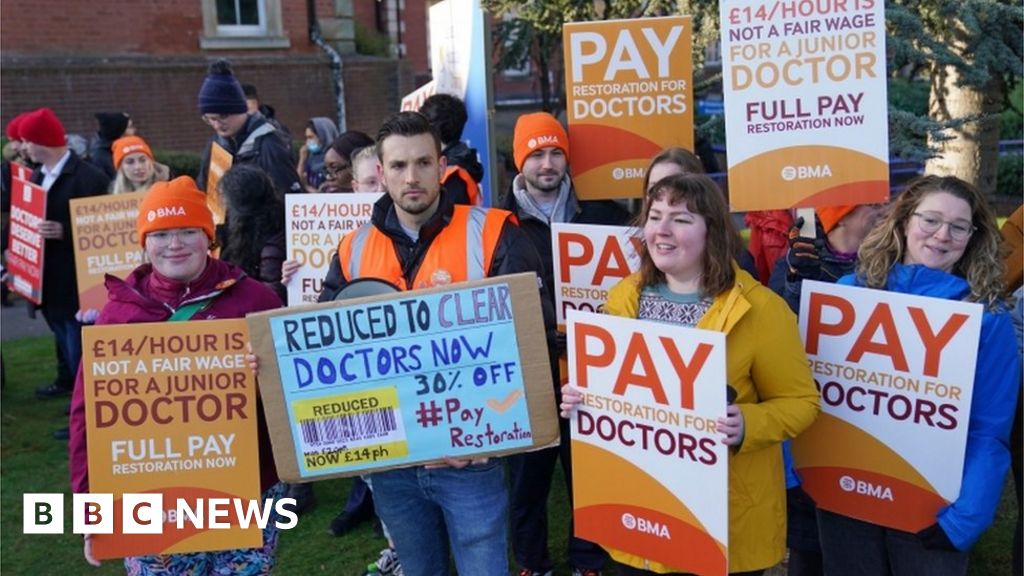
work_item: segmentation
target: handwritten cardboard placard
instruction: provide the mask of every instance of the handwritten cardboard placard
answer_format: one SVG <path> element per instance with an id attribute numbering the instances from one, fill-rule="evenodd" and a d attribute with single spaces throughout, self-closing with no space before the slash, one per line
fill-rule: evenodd
<path id="1" fill-rule="evenodd" d="M 564 329 L 567 310 L 602 311 L 607 298 L 607 293 L 617 282 L 639 269 L 639 238 L 634 227 L 554 223 L 551 226 L 557 321 L 560 329 Z"/>
<path id="2" fill-rule="evenodd" d="M 728 518 L 728 452 L 716 431 L 716 420 L 726 414 L 725 338 L 723 333 L 571 310 L 567 316 L 570 381 L 582 390 L 585 399 L 571 418 L 575 534 L 580 537 L 674 567 L 677 571 L 705 575 L 727 574 Z"/>
<path id="3" fill-rule="evenodd" d="M 176 518 L 165 517 L 162 534 L 121 534 L 121 495 L 125 493 L 162 493 L 165 508 L 175 509 L 177 498 L 185 499 L 195 511 L 198 498 L 233 498 L 260 500 L 256 383 L 244 357 L 249 330 L 244 320 L 226 320 L 89 326 L 83 330 L 83 355 L 90 490 L 94 493 L 114 493 L 114 533 L 93 535 L 93 551 L 97 558 L 114 558 L 137 555 L 208 551 L 260 546 L 263 534 L 255 524 L 241 529 L 234 509 L 225 520 L 232 525 L 227 529 L 200 529 L 188 521 L 178 528 Z"/>
<path id="4" fill-rule="evenodd" d="M 572 154 L 573 182 L 580 199 L 638 197 L 643 193 L 641 184 L 648 162 L 664 148 L 674 146 L 693 150 L 692 41 L 690 16 L 671 17 L 565 23 L 563 35 L 568 126 Z"/>
<path id="5" fill-rule="evenodd" d="M 279 475 L 287 481 L 336 477 L 438 461 L 444 456 L 463 457 L 506 454 L 541 448 L 558 441 L 559 432 L 539 298 L 535 274 L 518 274 L 442 287 L 271 311 L 248 316 L 254 350 L 260 361 L 260 385 Z"/>
<path id="6" fill-rule="evenodd" d="M 43 268 L 45 253 L 44 248 L 45 240 L 39 232 L 40 223 L 46 219 L 46 193 L 43 188 L 24 179 L 14 177 L 12 181 L 9 241 L 6 264 L 9 275 L 8 284 L 11 289 L 36 304 L 41 304 L 42 298 Z"/>
<path id="7" fill-rule="evenodd" d="M 72 234 L 75 245 L 75 258 L 80 308 L 101 310 L 107 301 L 107 294 L 104 284 L 104 275 L 111 274 L 122 278 L 143 262 L 143 252 L 136 229 L 138 209 L 145 192 L 80 198 L 70 200 Z"/>
<path id="8" fill-rule="evenodd" d="M 878 0 L 856 0 L 828 3 L 789 3 L 766 0 L 737 0 L 719 3 L 722 29 L 722 54 L 730 202 L 734 210 L 760 210 L 885 202 L 888 198 L 888 132 L 884 3 Z"/>
<path id="9" fill-rule="evenodd" d="M 374 203 L 381 198 L 382 193 L 332 193 L 328 194 L 290 194 L 285 196 L 287 233 L 286 246 L 288 258 L 299 263 L 300 267 L 288 284 L 288 301 L 290 305 L 316 302 L 333 257 L 343 236 L 370 221 Z"/>
<path id="10" fill-rule="evenodd" d="M 916 532 L 934 523 L 939 510 L 957 498 L 960 490 L 982 314 L 982 305 L 817 282 L 803 282 L 799 325 L 820 395 L 822 412 L 814 424 L 792 442 L 795 465 L 805 488 L 820 508 L 903 531 Z"/>

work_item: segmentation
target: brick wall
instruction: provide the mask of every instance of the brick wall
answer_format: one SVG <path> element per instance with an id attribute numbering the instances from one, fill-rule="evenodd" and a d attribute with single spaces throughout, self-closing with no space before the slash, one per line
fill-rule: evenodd
<path id="1" fill-rule="evenodd" d="M 93 113 L 100 111 L 127 111 L 133 116 L 142 136 L 155 148 L 199 152 L 211 136 L 211 129 L 200 121 L 196 99 L 210 59 L 198 56 L 94 58 L 16 57 L 5 55 L 2 60 L 3 73 L 0 77 L 0 124 L 4 125 L 18 113 L 41 106 L 52 107 L 69 132 L 91 136 L 97 128 Z M 237 78 L 258 86 L 262 100 L 276 109 L 278 119 L 290 129 L 295 139 L 300 139 L 306 121 L 313 116 L 336 118 L 332 76 L 328 58 L 318 55 L 266 55 L 233 56 L 232 61 Z M 399 107 L 400 95 L 412 90 L 412 75 L 407 63 L 385 59 L 353 57 L 345 60 L 346 105 L 349 128 L 375 133 L 380 122 Z"/>
<path id="2" fill-rule="evenodd" d="M 3 17 L 0 21 L 0 47 L 5 55 L 106 55 L 111 54 L 182 55 L 198 53 L 203 26 L 200 0 L 98 0 L 91 2 L 70 2 L 66 0 L 4 0 Z M 268 51 L 272 53 L 315 53 L 319 50 L 308 40 L 306 0 L 281 0 L 281 16 L 283 33 L 290 38 L 291 48 Z M 318 16 L 324 17 L 333 15 L 333 0 L 316 0 Z"/>

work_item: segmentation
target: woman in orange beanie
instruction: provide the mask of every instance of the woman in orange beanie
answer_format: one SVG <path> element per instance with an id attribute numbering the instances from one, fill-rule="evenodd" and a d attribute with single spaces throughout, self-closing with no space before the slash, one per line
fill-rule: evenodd
<path id="1" fill-rule="evenodd" d="M 112 145 L 113 162 L 116 172 L 115 177 L 111 185 L 111 194 L 117 194 L 144 191 L 149 189 L 155 183 L 169 180 L 170 171 L 167 166 L 156 162 L 152 150 L 142 138 L 135 136 L 126 136 L 116 140 Z"/>
<path id="2" fill-rule="evenodd" d="M 247 314 L 280 307 L 280 300 L 271 290 L 235 266 L 214 258 L 209 252 L 214 236 L 214 222 L 204 196 L 190 177 L 181 177 L 152 185 L 139 208 L 137 231 L 148 262 L 135 269 L 125 280 L 110 275 L 106 277 L 108 301 L 96 321 L 97 325 L 241 318 Z M 263 535 L 261 547 L 208 552 L 128 557 L 123 561 L 128 575 L 187 574 L 269 574 L 273 567 L 277 542 L 277 512 L 273 512 Z M 86 428 L 84 367 L 78 373 L 73 394 L 70 419 L 69 464 L 73 493 L 90 492 Z M 277 500 L 283 496 L 285 488 L 278 480 L 262 406 L 247 413 L 256 420 L 255 439 L 259 448 L 259 480 L 263 498 Z M 90 564 L 100 564 L 92 555 L 91 539 L 87 534 L 83 553 Z M 160 422 L 149 422 L 149 427 L 161 428 Z"/>

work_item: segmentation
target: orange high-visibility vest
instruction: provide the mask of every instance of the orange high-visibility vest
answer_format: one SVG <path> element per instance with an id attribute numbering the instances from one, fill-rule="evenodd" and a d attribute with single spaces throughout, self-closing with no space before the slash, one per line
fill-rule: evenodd
<path id="1" fill-rule="evenodd" d="M 369 277 L 385 280 L 404 290 L 415 289 L 485 278 L 490 268 L 493 255 L 506 220 L 513 216 L 506 210 L 456 205 L 449 223 L 432 241 L 410 286 L 403 275 L 403 266 L 395 250 L 392 239 L 368 222 L 355 231 L 346 235 L 339 244 L 338 254 L 341 271 L 347 280 Z"/>

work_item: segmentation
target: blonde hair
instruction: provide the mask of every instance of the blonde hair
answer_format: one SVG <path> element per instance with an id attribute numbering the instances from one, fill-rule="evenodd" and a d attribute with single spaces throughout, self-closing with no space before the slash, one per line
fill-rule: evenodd
<path id="1" fill-rule="evenodd" d="M 889 272 L 894 265 L 903 262 L 908 222 L 924 198 L 932 193 L 945 192 L 965 201 L 971 208 L 972 224 L 975 228 L 960 259 L 953 265 L 952 274 L 965 279 L 970 287 L 969 301 L 980 302 L 990 309 L 1002 303 L 1004 288 L 1003 283 L 1004 265 L 1001 255 L 1002 241 L 993 212 L 985 199 L 976 187 L 956 177 L 927 175 L 912 181 L 889 208 L 885 216 L 867 236 L 861 246 L 858 255 L 857 275 L 865 286 L 881 289 L 886 288 Z"/>
<path id="2" fill-rule="evenodd" d="M 153 169 L 152 173 L 148 179 L 142 183 L 136 183 L 132 181 L 126 176 L 122 162 L 122 168 L 118 170 L 110 186 L 110 194 L 118 194 L 145 191 L 149 189 L 155 183 L 169 180 L 169 171 L 165 166 L 150 159 Z"/>
<path id="3" fill-rule="evenodd" d="M 371 158 L 379 162 L 377 155 L 377 145 L 371 145 L 359 149 L 354 152 L 350 160 L 352 169 L 353 179 L 358 181 L 359 177 L 356 172 L 358 163 L 365 159 Z"/>

